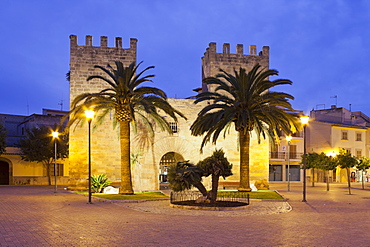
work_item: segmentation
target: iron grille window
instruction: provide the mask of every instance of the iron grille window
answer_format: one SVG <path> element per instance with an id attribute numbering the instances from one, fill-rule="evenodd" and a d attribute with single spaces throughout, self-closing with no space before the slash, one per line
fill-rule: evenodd
<path id="1" fill-rule="evenodd" d="M 178 126 L 176 122 L 169 122 L 169 124 L 171 128 L 173 133 L 178 133 Z"/>

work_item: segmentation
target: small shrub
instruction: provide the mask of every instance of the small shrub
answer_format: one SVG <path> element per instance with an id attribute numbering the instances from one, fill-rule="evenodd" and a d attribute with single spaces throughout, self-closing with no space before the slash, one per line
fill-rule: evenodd
<path id="1" fill-rule="evenodd" d="M 91 180 L 91 186 L 92 190 L 96 193 L 101 193 L 105 187 L 112 183 L 108 181 L 108 179 L 105 174 L 100 174 L 98 175 L 92 175 Z"/>

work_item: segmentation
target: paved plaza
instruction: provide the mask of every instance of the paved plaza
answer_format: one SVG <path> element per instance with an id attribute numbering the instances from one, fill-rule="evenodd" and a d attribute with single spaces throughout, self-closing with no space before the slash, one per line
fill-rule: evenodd
<path id="1" fill-rule="evenodd" d="M 352 186 L 352 195 L 349 195 L 345 184 L 331 184 L 330 191 L 326 191 L 326 184 L 317 184 L 316 187 L 307 186 L 307 203 L 302 202 L 302 184 L 293 184 L 289 193 L 286 184 L 271 184 L 271 189 L 276 189 L 286 198 L 288 207 L 273 211 L 271 202 L 251 201 L 251 207 L 239 212 L 224 212 L 189 210 L 170 208 L 168 201 L 133 203 L 111 203 L 93 198 L 93 204 L 87 204 L 87 197 L 65 191 L 61 187 L 56 194 L 53 187 L 43 186 L 0 186 L 0 246 L 370 246 L 370 187 L 363 190 L 358 182 Z"/>

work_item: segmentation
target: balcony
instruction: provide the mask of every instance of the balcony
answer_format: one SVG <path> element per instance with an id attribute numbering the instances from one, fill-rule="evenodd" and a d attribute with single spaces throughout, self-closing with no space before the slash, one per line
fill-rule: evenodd
<path id="1" fill-rule="evenodd" d="M 270 159 L 276 159 L 283 160 L 288 159 L 288 156 L 286 152 L 270 152 Z M 289 159 L 296 159 L 300 160 L 302 157 L 303 153 L 299 152 L 290 152 L 289 157 Z"/>

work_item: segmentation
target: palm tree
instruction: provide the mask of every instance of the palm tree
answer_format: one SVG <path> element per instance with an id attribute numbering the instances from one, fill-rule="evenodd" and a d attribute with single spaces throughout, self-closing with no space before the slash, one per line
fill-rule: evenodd
<path id="1" fill-rule="evenodd" d="M 192 186 L 196 187 L 201 193 L 204 197 L 208 197 L 208 193 L 206 189 L 202 183 L 202 177 L 203 171 L 198 167 L 188 161 L 178 162 L 170 166 L 168 170 L 168 181 L 172 190 L 176 192 L 181 191 L 187 190 L 192 188 Z"/>
<path id="2" fill-rule="evenodd" d="M 160 89 L 154 87 L 140 86 L 145 82 L 152 82 L 153 75 L 142 75 L 148 70 L 155 67 L 151 66 L 140 72 L 137 71 L 140 64 L 131 63 L 128 67 L 124 67 L 123 62 L 115 61 L 116 68 L 111 67 L 108 63 L 107 68 L 97 65 L 93 66 L 103 71 L 107 76 L 94 75 L 87 78 L 87 81 L 94 79 L 102 80 L 108 84 L 108 88 L 104 89 L 97 93 L 84 93 L 77 96 L 73 101 L 71 105 L 70 120 L 69 125 L 73 124 L 77 119 L 78 122 L 86 109 L 92 109 L 98 113 L 97 124 L 102 123 L 106 115 L 113 111 L 115 120 L 119 123 L 121 155 L 121 179 L 120 194 L 133 194 L 130 161 L 130 122 L 134 130 L 136 130 L 138 121 L 143 122 L 153 135 L 154 133 L 154 124 L 158 125 L 161 129 L 172 133 L 171 127 L 164 117 L 158 113 L 158 110 L 163 110 L 164 114 L 170 117 L 177 122 L 177 115 L 184 118 L 186 117 L 174 108 L 168 103 L 166 94 Z"/>
<path id="3" fill-rule="evenodd" d="M 219 178 L 221 175 L 224 179 L 227 177 L 232 175 L 232 163 L 231 165 L 225 156 L 224 150 L 220 149 L 218 150 L 216 149 L 211 156 L 208 157 L 203 160 L 198 162 L 197 166 L 202 172 L 203 170 L 203 176 L 207 177 L 207 176 L 211 175 L 212 181 L 212 187 L 211 191 L 208 196 L 210 200 L 211 204 L 212 203 L 216 202 L 218 189 Z"/>
<path id="4" fill-rule="evenodd" d="M 214 77 L 209 77 L 204 79 L 205 84 L 212 84 L 216 85 L 214 92 L 203 92 L 198 95 L 195 103 L 199 103 L 205 101 L 212 101 L 198 113 L 198 117 L 191 126 L 192 135 L 197 136 L 205 134 L 201 146 L 201 151 L 205 144 L 211 140 L 215 144 L 220 134 L 223 130 L 227 131 L 233 122 L 235 129 L 239 135 L 240 159 L 240 180 L 239 191 L 251 191 L 249 175 L 249 157 L 250 135 L 253 130 L 256 132 L 259 142 L 261 136 L 264 138 L 269 137 L 273 138 L 278 136 L 278 134 L 281 130 L 286 133 L 291 133 L 292 129 L 295 131 L 299 126 L 295 116 L 289 113 L 294 111 L 288 100 L 292 100 L 295 98 L 287 93 L 279 92 L 270 92 L 271 88 L 280 85 L 293 84 L 290 80 L 285 79 L 269 80 L 269 76 L 278 75 L 278 71 L 274 70 L 263 70 L 258 63 L 248 73 L 245 68 L 241 68 L 237 72 L 234 68 L 234 74 L 230 74 L 220 68 L 220 73 Z"/>

